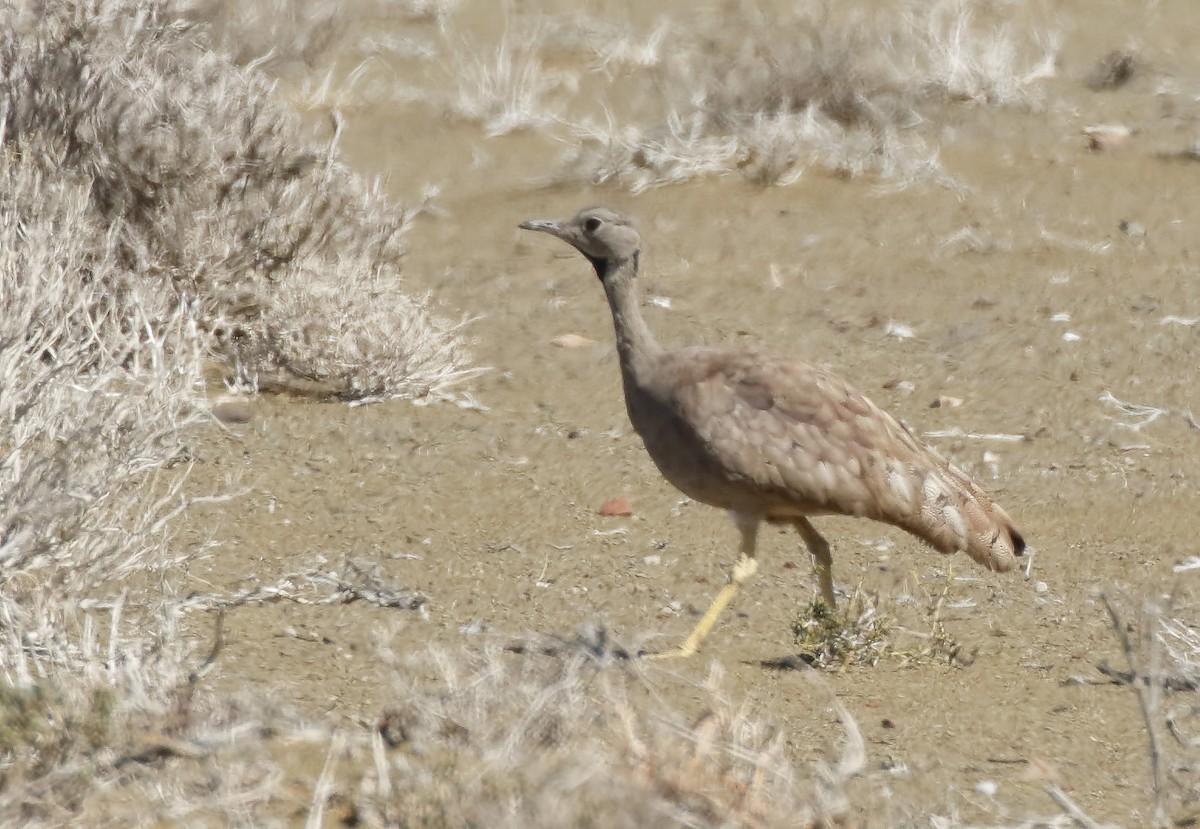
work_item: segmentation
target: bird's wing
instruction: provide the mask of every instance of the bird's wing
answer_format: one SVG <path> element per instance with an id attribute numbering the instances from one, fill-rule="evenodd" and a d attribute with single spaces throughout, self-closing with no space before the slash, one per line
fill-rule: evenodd
<path id="1" fill-rule="evenodd" d="M 692 374 L 676 386 L 675 404 L 683 421 L 694 425 L 702 441 L 732 475 L 765 490 L 824 511 L 880 517 L 865 473 L 871 465 L 885 461 L 877 449 L 882 443 L 906 456 L 921 449 L 906 428 L 834 375 L 809 363 L 782 360 L 751 352 L 735 352 L 716 349 L 690 349 L 680 354 Z"/>
<path id="2" fill-rule="evenodd" d="M 680 363 L 689 367 L 677 373 L 673 402 L 682 421 L 693 425 L 701 442 L 731 477 L 756 487 L 767 498 L 804 509 L 868 517 L 901 526 L 945 552 L 963 550 L 992 569 L 1008 569 L 1025 544 L 1006 515 L 971 479 L 918 439 L 905 426 L 837 376 L 814 365 L 754 353 L 691 348 L 680 353 Z"/>

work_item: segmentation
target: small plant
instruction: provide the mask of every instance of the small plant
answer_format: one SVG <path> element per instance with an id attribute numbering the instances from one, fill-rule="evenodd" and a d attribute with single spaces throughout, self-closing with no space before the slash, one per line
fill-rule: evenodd
<path id="1" fill-rule="evenodd" d="M 873 665 L 893 651 L 890 642 L 891 624 L 887 618 L 878 612 L 879 600 L 877 596 L 866 599 L 861 592 L 857 592 L 844 614 L 830 609 L 821 600 L 813 600 L 792 624 L 801 659 L 816 667 L 831 667 L 845 665 Z"/>
<path id="2" fill-rule="evenodd" d="M 877 594 L 867 594 L 857 590 L 844 612 L 832 611 L 821 601 L 815 600 L 802 611 L 792 625 L 800 659 L 814 667 L 825 668 L 853 665 L 874 665 L 884 658 L 897 659 L 902 666 L 944 661 L 956 666 L 968 666 L 974 661 L 975 651 L 969 652 L 946 631 L 941 615 L 945 590 L 939 595 L 929 595 L 924 605 L 923 618 L 910 626 L 902 623 L 900 605 L 884 611 L 882 598 Z M 905 605 L 905 616 L 918 610 L 919 605 Z"/>

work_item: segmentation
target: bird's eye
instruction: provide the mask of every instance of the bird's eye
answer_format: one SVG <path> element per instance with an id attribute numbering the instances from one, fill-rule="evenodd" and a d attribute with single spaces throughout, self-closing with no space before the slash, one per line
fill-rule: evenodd
<path id="1" fill-rule="evenodd" d="M 593 233 L 599 229 L 601 225 L 601 219 L 594 217 L 589 217 L 584 224 L 585 230 L 590 233 Z"/>

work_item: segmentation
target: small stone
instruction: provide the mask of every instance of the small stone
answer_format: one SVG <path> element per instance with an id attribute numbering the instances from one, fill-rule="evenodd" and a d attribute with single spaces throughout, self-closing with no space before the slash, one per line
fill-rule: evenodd
<path id="1" fill-rule="evenodd" d="M 632 515 L 632 505 L 628 498 L 624 496 L 615 496 L 606 500 L 601 506 L 599 510 L 599 514 L 606 517 L 622 517 Z"/>
<path id="2" fill-rule="evenodd" d="M 887 390 L 893 390 L 903 394 L 911 394 L 916 388 L 915 384 L 910 380 L 905 380 L 897 378 L 893 378 L 883 384 L 883 388 Z"/>
<path id="3" fill-rule="evenodd" d="M 1123 219 L 1119 222 L 1118 226 L 1122 233 L 1133 239 L 1140 239 L 1146 237 L 1146 229 L 1140 222 Z"/>
<path id="4" fill-rule="evenodd" d="M 1043 594 L 1047 592 L 1049 588 L 1047 583 L 1043 581 L 1039 581 L 1034 584 L 1034 589 L 1036 593 Z"/>
<path id="5" fill-rule="evenodd" d="M 662 559 L 660 555 L 648 555 L 643 558 L 644 565 L 649 566 L 660 566 Z"/>
<path id="6" fill-rule="evenodd" d="M 227 424 L 243 424 L 249 422 L 253 416 L 253 409 L 250 402 L 247 398 L 239 396 L 226 396 L 217 400 L 211 407 L 212 414 L 221 422 Z"/>
<path id="7" fill-rule="evenodd" d="M 1089 149 L 1100 152 L 1107 152 L 1117 149 L 1126 142 L 1133 133 L 1133 130 L 1126 126 L 1118 124 L 1102 124 L 1087 127 L 1083 129 L 1083 134 L 1089 139 Z"/>
<path id="8" fill-rule="evenodd" d="M 586 346 L 595 344 L 596 341 L 578 334 L 568 333 L 554 337 L 551 341 L 552 344 L 561 348 L 581 348 Z"/>
<path id="9" fill-rule="evenodd" d="M 963 404 L 963 399 L 951 396 L 942 395 L 937 398 L 930 404 L 930 408 L 957 408 Z"/>

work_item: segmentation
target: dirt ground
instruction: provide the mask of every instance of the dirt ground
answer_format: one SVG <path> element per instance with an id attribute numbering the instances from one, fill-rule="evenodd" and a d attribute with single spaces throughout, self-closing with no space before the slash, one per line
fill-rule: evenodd
<path id="1" fill-rule="evenodd" d="M 398 200 L 411 199 L 427 181 L 442 184 L 438 214 L 422 216 L 412 236 L 409 284 L 468 316 L 483 374 L 466 388 L 482 408 L 398 403 L 357 407 L 263 396 L 247 426 L 207 434 L 196 446 L 196 487 L 245 494 L 192 512 L 186 532 L 216 541 L 209 558 L 190 574 L 193 590 L 236 589 L 312 566 L 316 556 L 377 565 L 387 581 L 428 595 L 427 614 L 364 606 L 253 605 L 230 612 L 213 688 L 259 690 L 318 718 L 371 719 L 385 701 L 376 648 L 381 636 L 393 650 L 477 647 L 602 624 L 618 641 L 656 651 L 678 643 L 722 583 L 736 555 L 736 532 L 722 512 L 688 502 L 660 478 L 626 420 L 607 307 L 587 262 L 554 240 L 516 230 L 525 217 L 559 217 L 596 202 L 634 212 L 644 233 L 643 293 L 670 300 L 644 309 L 664 343 L 740 343 L 828 365 L 921 433 L 958 429 L 962 436 L 929 439 L 994 493 L 1036 550 L 1031 576 L 988 573 L 879 524 L 833 518 L 817 521 L 833 545 L 836 583 L 896 603 L 942 595 L 945 632 L 976 657 L 967 665 L 931 660 L 824 671 L 821 679 L 859 721 L 870 763 L 861 784 L 867 825 L 927 824 L 927 812 L 985 821 L 1052 812 L 1042 782 L 1055 779 L 1095 820 L 1145 826 L 1151 799 L 1144 727 L 1130 689 L 1097 682 L 1096 662 L 1122 658 L 1098 593 L 1121 596 L 1128 606 L 1173 591 L 1182 607 L 1196 608 L 1197 576 L 1171 573 L 1197 546 L 1200 431 L 1184 414 L 1200 411 L 1195 194 L 1200 188 L 1200 163 L 1178 157 L 1198 138 L 1200 11 L 1188 0 L 1141 3 L 1064 1 L 1048 4 L 1044 27 L 1063 33 L 1060 69 L 1036 107 L 996 109 L 952 105 L 945 113 L 939 159 L 964 189 L 920 183 L 899 191 L 810 169 L 791 186 L 762 189 L 731 175 L 632 195 L 615 187 L 539 184 L 549 148 L 536 132 L 486 139 L 475 125 L 435 117 L 416 104 L 352 113 L 342 142 L 350 162 L 369 175 L 385 175 Z M 794 532 L 771 529 L 760 537 L 760 571 L 693 660 L 648 667 L 660 691 L 686 710 L 714 661 L 727 671 L 727 690 L 786 728 L 794 757 L 803 767 L 837 750 L 836 713 L 799 672 L 766 670 L 760 662 L 795 653 L 790 623 L 817 592 L 806 553 Z M 1092 92 L 1081 79 L 1104 53 L 1134 46 L 1146 68 L 1122 89 Z M 1094 152 L 1080 131 L 1096 123 L 1124 123 L 1139 131 L 1115 152 Z M 632 500 L 631 517 L 601 517 L 597 508 L 614 494 Z M 1145 426 L 1106 398 L 1165 410 Z M 551 342 L 564 333 L 590 340 L 572 349 Z M 912 328 L 910 339 L 889 334 L 889 320 Z M 939 396 L 961 398 L 962 406 L 930 407 Z"/>

